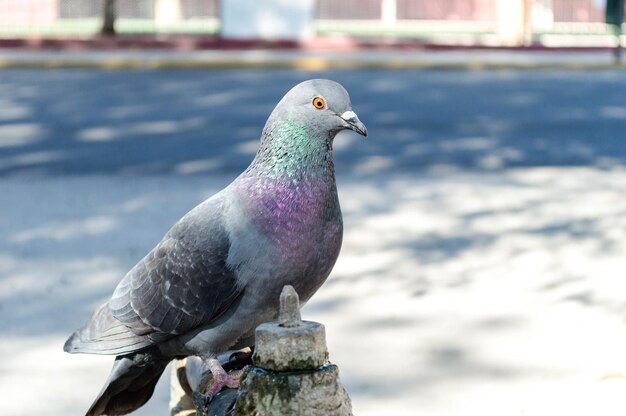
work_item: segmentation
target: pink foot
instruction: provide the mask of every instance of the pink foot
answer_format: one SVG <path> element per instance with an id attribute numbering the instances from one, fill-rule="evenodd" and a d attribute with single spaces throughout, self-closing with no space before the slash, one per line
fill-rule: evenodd
<path id="1" fill-rule="evenodd" d="M 208 366 L 213 376 L 213 381 L 206 394 L 207 402 L 211 401 L 224 387 L 233 388 L 238 388 L 240 385 L 240 379 L 245 369 L 237 370 L 227 373 L 220 364 L 217 359 L 212 358 L 207 361 Z"/>

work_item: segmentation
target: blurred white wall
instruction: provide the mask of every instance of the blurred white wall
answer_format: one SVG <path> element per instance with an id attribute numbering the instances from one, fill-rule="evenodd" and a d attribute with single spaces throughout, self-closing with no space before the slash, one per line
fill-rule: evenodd
<path id="1" fill-rule="evenodd" d="M 315 0 L 266 0 L 252 2 L 248 0 L 222 0 L 221 5 L 221 35 L 226 38 L 241 39 L 255 39 L 274 40 L 278 39 L 297 40 L 313 36 L 314 32 L 314 22 Z"/>

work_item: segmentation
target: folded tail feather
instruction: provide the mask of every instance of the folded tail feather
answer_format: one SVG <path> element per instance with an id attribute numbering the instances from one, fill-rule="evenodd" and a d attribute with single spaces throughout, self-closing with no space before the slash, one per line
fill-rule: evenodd
<path id="1" fill-rule="evenodd" d="M 85 416 L 116 415 L 125 415 L 137 409 L 147 402 L 152 395 L 159 379 L 170 359 L 162 356 L 154 348 L 143 351 L 116 357 L 112 370 L 102 390 L 87 412 Z"/>

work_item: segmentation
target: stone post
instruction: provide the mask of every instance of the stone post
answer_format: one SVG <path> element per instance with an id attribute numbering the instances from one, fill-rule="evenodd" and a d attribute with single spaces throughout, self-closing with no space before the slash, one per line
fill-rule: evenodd
<path id="1" fill-rule="evenodd" d="M 350 400 L 339 379 L 337 366 L 328 363 L 328 354 L 325 337 L 325 328 L 321 323 L 300 320 L 298 295 L 292 286 L 285 286 L 280 296 L 280 312 L 278 321 L 259 325 L 256 330 L 255 338 L 256 342 L 253 357 L 254 367 L 250 368 L 241 385 L 236 404 L 235 414 L 240 416 L 249 415 L 267 416 L 272 415 L 293 415 L 346 416 L 351 415 L 351 405 Z"/>
<path id="2" fill-rule="evenodd" d="M 285 286 L 281 294 L 279 317 L 277 321 L 258 325 L 255 335 L 255 348 L 252 357 L 252 365 L 245 371 L 239 390 L 224 390 L 218 394 L 210 405 L 206 406 L 202 400 L 207 384 L 193 380 L 199 377 L 193 375 L 201 367 L 190 357 L 186 370 L 182 371 L 180 365 L 173 371 L 172 386 L 171 415 L 188 416 L 189 396 L 193 396 L 198 415 L 225 416 L 285 416 L 290 415 L 313 416 L 351 416 L 351 402 L 339 379 L 338 367 L 329 363 L 324 326 L 320 323 L 301 320 L 298 295 L 292 286 Z M 232 359 L 225 367 L 233 363 Z"/>

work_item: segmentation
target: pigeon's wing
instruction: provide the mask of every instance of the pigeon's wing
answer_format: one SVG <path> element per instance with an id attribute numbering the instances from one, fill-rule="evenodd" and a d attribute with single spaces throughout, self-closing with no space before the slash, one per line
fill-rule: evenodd
<path id="1" fill-rule="evenodd" d="M 182 334 L 199 325 L 207 323 L 220 316 L 241 291 L 234 272 L 226 263 L 230 246 L 229 236 L 221 220 L 223 214 L 221 199 L 219 204 L 209 200 L 186 215 L 146 257 L 130 271 L 117 287 L 109 303 L 112 315 L 127 326 L 137 335 L 152 335 L 157 339 L 165 336 Z"/>
<path id="2" fill-rule="evenodd" d="M 131 270 L 118 285 L 106 307 L 93 317 L 82 331 L 80 338 L 93 347 L 89 352 L 119 354 L 134 351 L 163 341 L 215 320 L 225 311 L 241 292 L 243 288 L 239 285 L 234 271 L 226 263 L 230 246 L 229 236 L 222 222 L 223 208 L 223 198 L 214 197 L 194 209 L 175 225 L 158 245 Z M 77 345 L 74 352 L 88 352 Z M 104 349 L 92 350 L 99 342 Z M 84 339 L 89 332 L 89 340 Z"/>

